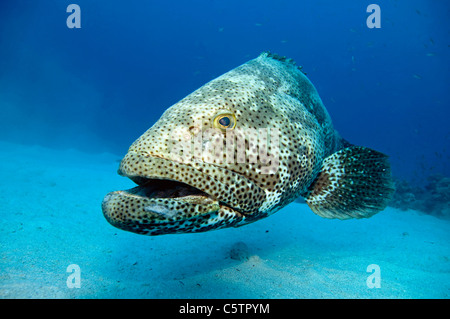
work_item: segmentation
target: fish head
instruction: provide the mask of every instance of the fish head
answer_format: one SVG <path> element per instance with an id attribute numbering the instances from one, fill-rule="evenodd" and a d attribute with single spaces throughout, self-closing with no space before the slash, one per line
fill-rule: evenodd
<path id="1" fill-rule="evenodd" d="M 306 144 L 299 140 L 298 127 L 293 126 L 291 106 L 280 107 L 280 101 L 285 106 L 286 93 L 282 87 L 286 81 L 278 71 L 280 61 L 260 56 L 204 85 L 165 111 L 159 120 L 131 145 L 121 163 L 118 173 L 134 181 L 138 186 L 129 190 L 109 193 L 102 202 L 103 212 L 110 224 L 122 229 L 146 235 L 199 232 L 228 227 L 238 227 L 265 217 L 297 197 L 300 188 L 299 179 L 307 177 L 307 170 L 316 169 L 316 163 L 310 163 L 308 157 L 303 157 L 309 150 L 297 151 Z"/>

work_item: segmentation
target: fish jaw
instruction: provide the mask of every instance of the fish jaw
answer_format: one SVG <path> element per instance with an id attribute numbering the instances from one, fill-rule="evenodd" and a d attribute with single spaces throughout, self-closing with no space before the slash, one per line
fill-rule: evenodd
<path id="1" fill-rule="evenodd" d="M 237 186 L 251 190 L 247 193 L 255 195 L 263 191 L 244 177 L 240 175 L 207 163 L 198 163 L 194 165 L 188 165 L 160 157 L 150 156 L 144 153 L 129 151 L 122 161 L 119 170 L 120 175 L 128 177 L 139 185 L 133 189 L 111 192 L 105 196 L 102 203 L 103 214 L 110 224 L 120 229 L 146 235 L 154 235 L 201 232 L 229 227 L 237 227 L 254 221 L 255 217 L 248 217 L 258 208 L 257 201 L 243 201 L 235 194 L 243 194 L 230 191 L 230 185 L 225 182 L 229 176 Z M 260 196 L 261 203 L 265 197 Z"/>
<path id="2" fill-rule="evenodd" d="M 147 180 L 166 180 L 178 182 L 186 184 L 204 193 L 239 212 L 246 214 L 252 214 L 258 211 L 266 199 L 266 192 L 254 182 L 243 175 L 219 166 L 213 164 L 200 161 L 192 161 L 188 163 L 179 162 L 166 157 L 165 154 L 151 155 L 147 153 L 136 151 L 129 151 L 123 159 L 118 171 L 120 175 L 128 177 L 139 185 L 145 184 Z"/>

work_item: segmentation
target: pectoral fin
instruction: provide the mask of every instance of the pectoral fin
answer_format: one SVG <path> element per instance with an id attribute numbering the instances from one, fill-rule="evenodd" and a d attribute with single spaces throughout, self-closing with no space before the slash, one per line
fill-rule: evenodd
<path id="1" fill-rule="evenodd" d="M 345 219 L 354 218 L 368 218 L 385 208 L 392 196 L 394 189 L 391 177 L 390 166 L 387 156 L 381 153 L 368 148 L 352 146 L 343 149 L 331 155 L 324 160 L 321 170 L 315 180 L 311 185 L 305 200 L 313 212 L 322 217 L 329 218 Z"/>

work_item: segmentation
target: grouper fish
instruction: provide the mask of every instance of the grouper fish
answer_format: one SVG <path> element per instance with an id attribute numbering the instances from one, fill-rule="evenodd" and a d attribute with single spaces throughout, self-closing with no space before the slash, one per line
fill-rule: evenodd
<path id="1" fill-rule="evenodd" d="M 140 234 L 153 235 L 202 232 L 229 227 L 239 227 L 269 216 L 300 197 L 304 198 L 312 211 L 320 217 L 342 219 L 370 217 L 386 207 L 394 191 L 388 157 L 382 153 L 365 147 L 352 145 L 341 137 L 333 127 L 330 117 L 313 85 L 299 66 L 291 59 L 265 51 L 257 57 L 207 83 L 166 110 L 159 120 L 132 144 L 120 164 L 118 173 L 131 179 L 138 186 L 128 190 L 110 192 L 104 198 L 102 204 L 103 213 L 109 223 L 118 228 Z"/>

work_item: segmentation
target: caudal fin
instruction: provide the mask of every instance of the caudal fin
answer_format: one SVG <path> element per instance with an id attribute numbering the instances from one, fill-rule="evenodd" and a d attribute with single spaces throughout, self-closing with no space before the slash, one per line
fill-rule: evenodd
<path id="1" fill-rule="evenodd" d="M 329 218 L 347 219 L 352 218 L 365 218 L 370 217 L 386 207 L 394 191 L 393 183 L 391 177 L 390 165 L 387 156 L 379 152 L 363 147 L 352 146 L 343 149 L 331 155 L 324 160 L 322 168 L 315 180 L 310 187 L 305 200 L 314 213 L 322 217 Z"/>

